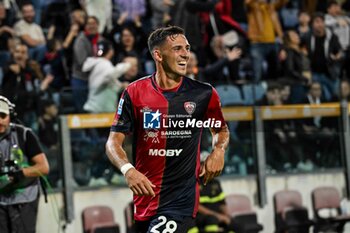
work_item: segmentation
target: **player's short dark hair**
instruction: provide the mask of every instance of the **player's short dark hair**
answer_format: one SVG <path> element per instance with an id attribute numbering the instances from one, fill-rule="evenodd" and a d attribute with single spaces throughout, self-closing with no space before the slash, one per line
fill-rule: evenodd
<path id="1" fill-rule="evenodd" d="M 165 27 L 159 28 L 152 32 L 148 38 L 148 48 L 151 53 L 155 47 L 162 45 L 166 40 L 167 37 L 170 36 L 181 34 L 184 35 L 184 30 L 181 28 L 177 26 L 167 26 L 169 27 Z"/>

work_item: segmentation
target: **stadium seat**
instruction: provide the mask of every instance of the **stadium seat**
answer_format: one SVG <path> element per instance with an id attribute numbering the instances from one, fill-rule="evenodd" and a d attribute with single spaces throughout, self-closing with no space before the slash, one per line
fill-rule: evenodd
<path id="1" fill-rule="evenodd" d="M 133 217 L 134 210 L 134 206 L 132 201 L 127 204 L 127 205 L 124 209 L 125 227 L 126 225 L 126 233 L 135 233 L 134 216 Z"/>
<path id="2" fill-rule="evenodd" d="M 259 232 L 263 229 L 262 225 L 257 222 L 257 216 L 255 212 L 252 208 L 249 198 L 247 196 L 238 194 L 230 194 L 232 195 L 227 195 L 226 198 L 225 198 L 229 214 L 232 216 L 232 220 L 235 222 L 239 229 L 234 233 L 255 233 Z"/>
<path id="3" fill-rule="evenodd" d="M 88 207 L 83 210 L 82 215 L 83 229 L 84 233 L 119 233 L 119 226 L 115 221 L 113 212 L 111 208 L 107 206 L 101 206 L 95 205 L 97 206 L 92 206 Z"/>
<path id="4" fill-rule="evenodd" d="M 333 187 L 320 187 L 313 190 L 311 195 L 312 199 L 313 210 L 315 219 L 314 220 L 315 222 L 314 233 L 327 231 L 336 232 L 343 232 L 343 229 L 346 222 L 350 221 L 350 215 L 342 214 L 340 206 L 340 195 L 337 189 Z M 326 215 L 323 211 L 326 210 Z"/>
<path id="5" fill-rule="evenodd" d="M 260 84 L 246 84 L 242 86 L 242 87 L 244 102 L 245 105 L 252 105 L 262 98 L 264 96 L 266 89 L 263 83 L 258 83 Z M 255 96 L 254 98 L 253 87 L 255 87 Z"/>
<path id="6" fill-rule="evenodd" d="M 302 204 L 302 199 L 301 195 L 298 191 L 292 190 L 283 190 L 274 194 L 273 201 L 274 205 L 275 227 L 275 233 L 286 233 L 284 232 L 293 233 L 308 233 L 310 227 L 314 224 L 309 218 L 308 214 L 308 210 Z"/>
<path id="7" fill-rule="evenodd" d="M 221 105 L 224 106 L 228 106 L 243 105 L 244 103 L 242 97 L 241 92 L 239 88 L 233 85 L 219 85 L 215 87 L 217 91 L 221 101 Z"/>

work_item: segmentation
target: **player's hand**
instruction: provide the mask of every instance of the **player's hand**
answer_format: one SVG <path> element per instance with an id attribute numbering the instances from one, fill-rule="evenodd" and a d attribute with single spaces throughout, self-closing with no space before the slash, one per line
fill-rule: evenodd
<path id="1" fill-rule="evenodd" d="M 203 175 L 204 179 L 203 180 L 205 185 L 211 180 L 215 177 L 220 175 L 222 170 L 224 166 L 224 156 L 225 150 L 221 148 L 215 148 L 207 158 L 204 163 L 204 164 L 201 168 L 200 176 L 202 177 Z"/>
<path id="2" fill-rule="evenodd" d="M 127 183 L 129 187 L 135 195 L 142 196 L 150 196 L 154 197 L 155 195 L 153 188 L 157 187 L 156 186 L 150 182 L 148 178 L 134 168 L 133 168 L 126 172 L 125 176 Z"/>
<path id="3" fill-rule="evenodd" d="M 229 225 L 231 221 L 231 219 L 227 216 L 223 214 L 219 214 L 215 217 L 220 221 L 218 222 L 225 223 L 227 225 Z"/>

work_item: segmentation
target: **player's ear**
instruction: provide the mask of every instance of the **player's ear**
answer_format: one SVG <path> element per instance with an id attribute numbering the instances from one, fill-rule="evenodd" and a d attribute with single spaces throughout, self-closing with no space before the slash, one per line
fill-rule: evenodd
<path id="1" fill-rule="evenodd" d="M 153 52 L 154 59 L 159 62 L 163 61 L 162 60 L 162 55 L 160 51 L 161 50 L 155 49 Z"/>

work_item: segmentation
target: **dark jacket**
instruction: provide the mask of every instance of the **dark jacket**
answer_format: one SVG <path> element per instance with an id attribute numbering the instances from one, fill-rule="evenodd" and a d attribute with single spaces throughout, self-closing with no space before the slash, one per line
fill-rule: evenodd
<path id="1" fill-rule="evenodd" d="M 307 80 L 303 75 L 303 71 L 311 71 L 310 68 L 310 62 L 308 57 L 302 53 L 290 48 L 285 49 L 287 53 L 287 57 L 284 63 L 284 72 L 285 76 L 289 78 L 293 83 L 300 84 L 304 84 L 308 81 Z"/>
<path id="2" fill-rule="evenodd" d="M 336 54 L 341 51 L 341 46 L 338 37 L 334 34 L 328 29 L 326 29 L 326 33 L 324 43 L 324 52 L 325 56 L 326 64 L 320 64 L 318 65 L 323 65 L 327 67 L 327 72 L 330 78 L 337 78 L 339 74 L 340 73 L 334 73 L 338 65 L 339 68 L 339 62 L 341 61 L 333 61 L 330 56 L 332 54 Z M 313 56 L 315 52 L 315 43 L 316 39 L 314 35 L 310 34 L 307 38 L 305 42 L 308 52 L 311 63 L 313 62 Z"/>

